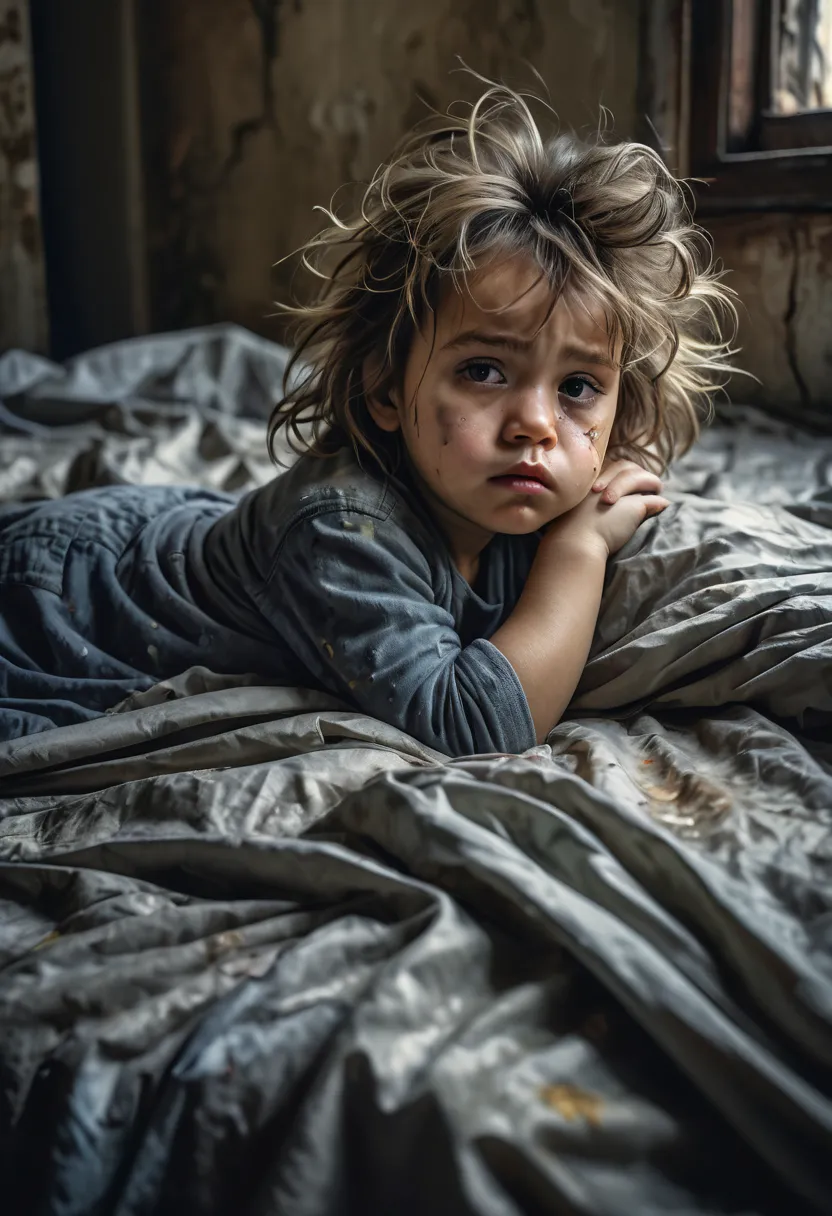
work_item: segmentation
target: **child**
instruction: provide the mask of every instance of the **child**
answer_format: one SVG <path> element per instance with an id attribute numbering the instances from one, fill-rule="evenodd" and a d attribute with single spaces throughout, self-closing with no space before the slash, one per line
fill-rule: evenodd
<path id="1" fill-rule="evenodd" d="M 599 608 L 607 559 L 666 504 L 656 472 L 694 441 L 698 411 L 727 355 L 716 322 L 732 306 L 708 264 L 708 248 L 690 221 L 681 188 L 651 149 L 635 144 L 586 144 L 562 134 L 545 143 L 523 98 L 502 86 L 492 86 L 463 120 L 451 115 L 418 128 L 368 186 L 359 216 L 337 220 L 307 246 L 304 261 L 324 283 L 316 303 L 295 308 L 300 334 L 283 398 L 270 420 L 269 447 L 281 429 L 304 453 L 292 468 L 241 500 L 194 488 L 112 487 L 0 510 L 0 737 L 9 738 L 97 716 L 131 693 L 195 665 L 325 690 L 448 754 L 522 751 L 544 739 L 569 704 L 586 660 Z"/>

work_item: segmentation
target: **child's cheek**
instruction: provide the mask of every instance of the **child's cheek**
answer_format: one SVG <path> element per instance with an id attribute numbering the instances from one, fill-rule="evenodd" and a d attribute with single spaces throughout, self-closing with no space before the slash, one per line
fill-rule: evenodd
<path id="1" fill-rule="evenodd" d="M 470 416 L 470 410 L 441 404 L 437 409 L 436 419 L 437 427 L 437 438 L 440 454 L 455 460 L 479 460 L 487 451 L 489 440 L 485 427 Z"/>
<path id="2" fill-rule="evenodd" d="M 436 412 L 436 425 L 438 441 L 441 448 L 446 448 L 457 443 L 460 435 L 467 425 L 467 419 L 462 409 L 446 404 L 438 404 Z"/>
<path id="3" fill-rule="evenodd" d="M 569 447 L 582 468 L 586 466 L 587 471 L 594 473 L 599 471 L 602 465 L 608 439 L 608 429 L 588 414 L 573 416 L 566 414 L 558 415 L 558 428 L 559 440 Z"/>

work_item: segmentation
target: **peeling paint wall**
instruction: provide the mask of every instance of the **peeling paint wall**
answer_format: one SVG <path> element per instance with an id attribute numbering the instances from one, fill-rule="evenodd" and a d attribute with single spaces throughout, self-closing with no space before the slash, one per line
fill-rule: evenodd
<path id="1" fill-rule="evenodd" d="M 181 0 L 142 0 L 140 38 L 152 324 L 159 329 L 229 318 L 274 336 L 277 322 L 267 319 L 271 300 L 289 296 L 291 270 L 284 265 L 271 274 L 269 265 L 296 248 L 321 225 L 311 208 L 326 202 L 344 181 L 366 180 L 402 133 L 427 112 L 421 100 L 442 108 L 467 86 L 451 73 L 458 55 L 479 72 L 527 86 L 532 80 L 529 63 L 541 73 L 564 124 L 595 129 L 600 101 L 613 111 L 619 132 L 630 136 L 634 131 L 639 0 L 425 0 L 419 7 L 406 0 Z"/>
<path id="2" fill-rule="evenodd" d="M 832 215 L 761 214 L 709 218 L 706 225 L 713 237 L 716 252 L 730 272 L 726 281 L 738 292 L 740 304 L 739 365 L 759 379 L 736 377 L 731 387 L 731 397 L 796 415 L 825 415 L 828 421 L 832 406 Z"/>
<path id="3" fill-rule="evenodd" d="M 38 175 L 33 94 L 26 0 L 0 0 L 0 350 L 16 346 L 43 351 L 46 344 L 46 312 L 44 270 L 38 202 Z"/>

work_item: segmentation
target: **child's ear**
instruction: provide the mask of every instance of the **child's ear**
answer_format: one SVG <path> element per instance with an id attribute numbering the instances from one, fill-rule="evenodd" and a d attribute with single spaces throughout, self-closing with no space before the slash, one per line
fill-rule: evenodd
<path id="1" fill-rule="evenodd" d="M 363 378 L 365 398 L 370 414 L 374 421 L 382 430 L 392 433 L 400 428 L 399 405 L 399 395 L 395 389 L 386 390 L 376 362 L 370 359 L 366 359 L 363 368 Z"/>

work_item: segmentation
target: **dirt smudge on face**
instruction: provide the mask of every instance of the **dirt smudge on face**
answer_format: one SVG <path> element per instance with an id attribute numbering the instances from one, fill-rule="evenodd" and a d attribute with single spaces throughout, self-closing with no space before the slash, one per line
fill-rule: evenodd
<path id="1" fill-rule="evenodd" d="M 448 446 L 451 439 L 453 428 L 453 412 L 448 406 L 440 404 L 437 408 L 436 416 L 441 438 L 442 446 Z"/>

